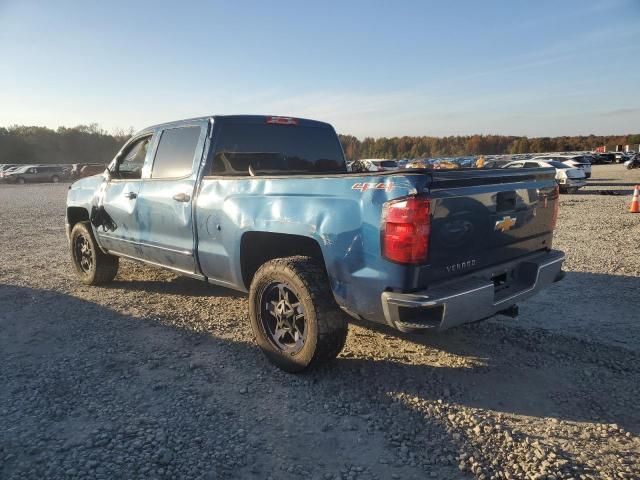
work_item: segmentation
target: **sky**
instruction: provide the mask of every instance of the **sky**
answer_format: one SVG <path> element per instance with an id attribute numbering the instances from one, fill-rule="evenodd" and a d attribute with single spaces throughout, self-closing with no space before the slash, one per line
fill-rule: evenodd
<path id="1" fill-rule="evenodd" d="M 136 129 L 167 121 L 212 114 L 267 114 L 312 118 L 332 123 L 339 133 L 368 136 L 499 134 L 537 136 L 640 133 L 640 0 L 374 1 L 343 0 L 295 1 L 91 1 L 64 1 L 0 0 L 0 126 L 19 124 L 53 127 L 97 123 L 109 130 L 132 127 Z"/>

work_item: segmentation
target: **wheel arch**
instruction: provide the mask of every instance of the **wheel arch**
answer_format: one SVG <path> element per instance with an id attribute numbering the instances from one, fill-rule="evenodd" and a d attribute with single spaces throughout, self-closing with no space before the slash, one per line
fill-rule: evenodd
<path id="1" fill-rule="evenodd" d="M 243 284 L 248 290 L 255 274 L 259 267 L 270 260 L 299 255 L 311 257 L 317 261 L 326 272 L 325 260 L 319 243 L 313 238 L 303 235 L 256 231 L 249 231 L 242 234 L 240 245 L 240 265 Z"/>
<path id="2" fill-rule="evenodd" d="M 89 221 L 90 219 L 89 213 L 87 209 L 83 207 L 72 206 L 67 208 L 66 216 L 69 232 L 73 227 L 74 225 L 80 222 L 85 221 Z"/>

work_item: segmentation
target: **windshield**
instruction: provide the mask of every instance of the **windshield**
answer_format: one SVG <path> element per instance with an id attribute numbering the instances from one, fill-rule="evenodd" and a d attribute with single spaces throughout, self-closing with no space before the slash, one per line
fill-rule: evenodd
<path id="1" fill-rule="evenodd" d="M 221 127 L 216 144 L 216 149 L 211 173 L 219 175 L 249 175 L 249 167 L 256 173 L 278 174 L 331 173 L 347 173 L 346 165 L 343 153 L 337 137 L 331 128 L 318 127 L 241 123 L 225 123 Z"/>

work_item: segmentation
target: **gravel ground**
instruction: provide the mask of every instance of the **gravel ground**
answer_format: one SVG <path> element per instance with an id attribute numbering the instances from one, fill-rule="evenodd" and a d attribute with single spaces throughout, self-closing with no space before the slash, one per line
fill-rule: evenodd
<path id="1" fill-rule="evenodd" d="M 63 229 L 66 185 L 0 186 L 0 478 L 138 478 L 409 479 L 506 478 L 521 479 L 589 478 L 640 479 L 640 326 L 636 300 L 640 285 L 640 216 L 625 213 L 633 183 L 640 183 L 640 171 L 614 166 L 595 166 L 590 186 L 577 194 L 562 196 L 556 246 L 568 252 L 567 279 L 522 305 L 520 319 L 498 318 L 431 336 L 400 335 L 385 329 L 352 323 L 346 348 L 337 361 L 319 371 L 299 376 L 286 375 L 268 364 L 252 342 L 244 296 L 124 260 L 115 283 L 103 288 L 81 286 L 73 277 Z M 600 195 L 599 190 L 621 191 L 625 196 Z"/>

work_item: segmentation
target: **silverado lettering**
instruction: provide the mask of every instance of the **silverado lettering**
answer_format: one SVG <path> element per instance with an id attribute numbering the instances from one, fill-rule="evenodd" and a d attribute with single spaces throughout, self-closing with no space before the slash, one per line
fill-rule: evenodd
<path id="1" fill-rule="evenodd" d="M 448 273 L 454 272 L 465 269 L 470 268 L 476 265 L 476 260 L 467 260 L 469 261 L 454 264 L 452 265 L 446 266 L 446 269 Z"/>

